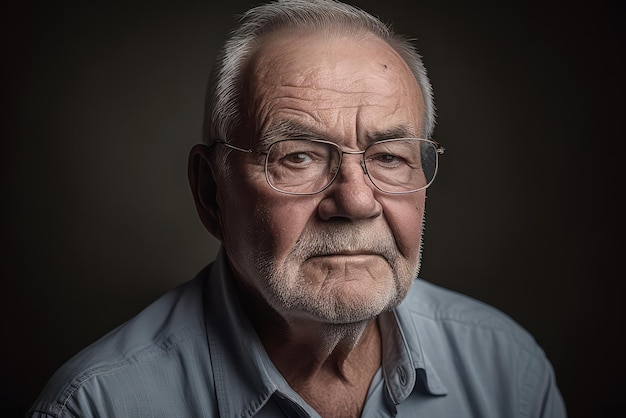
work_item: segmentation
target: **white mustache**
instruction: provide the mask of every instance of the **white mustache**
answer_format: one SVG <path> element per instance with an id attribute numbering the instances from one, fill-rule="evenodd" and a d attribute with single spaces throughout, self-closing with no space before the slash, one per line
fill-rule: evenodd
<path id="1" fill-rule="evenodd" d="M 313 257 L 343 253 L 370 253 L 380 255 L 389 262 L 393 262 L 398 257 L 398 250 L 393 236 L 389 230 L 378 231 L 368 227 L 345 223 L 338 223 L 319 227 L 305 229 L 292 250 L 291 255 L 303 260 Z"/>

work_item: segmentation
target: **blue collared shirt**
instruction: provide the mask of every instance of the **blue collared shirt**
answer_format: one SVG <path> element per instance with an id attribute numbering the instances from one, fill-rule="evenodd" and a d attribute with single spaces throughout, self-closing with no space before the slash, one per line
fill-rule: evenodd
<path id="1" fill-rule="evenodd" d="M 315 417 L 319 416 L 288 384 L 273 364 L 241 307 L 222 251 L 215 262 L 203 270 L 197 277 L 166 294 L 133 318 L 77 354 L 55 373 L 29 412 L 28 417 L 162 417 L 166 418 L 235 417 Z M 361 417 L 461 417 L 500 418 L 531 417 L 558 418 L 567 416 L 550 363 L 530 335 L 504 314 L 477 301 L 417 279 L 402 304 L 378 318 L 383 341 L 382 367 L 372 381 Z"/>

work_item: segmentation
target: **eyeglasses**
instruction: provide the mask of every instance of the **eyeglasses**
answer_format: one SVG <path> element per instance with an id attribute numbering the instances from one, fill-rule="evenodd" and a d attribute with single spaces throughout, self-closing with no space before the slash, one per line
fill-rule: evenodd
<path id="1" fill-rule="evenodd" d="M 294 139 L 280 140 L 273 143 L 265 150 L 258 150 L 241 148 L 220 140 L 215 141 L 231 149 L 248 153 L 253 153 L 265 156 L 264 169 L 268 184 L 274 189 L 280 192 L 293 195 L 313 195 L 321 192 L 330 186 L 339 173 L 344 154 L 362 155 L 361 167 L 376 188 L 386 193 L 395 194 L 403 194 L 415 192 L 425 189 L 433 182 L 438 168 L 438 156 L 444 152 L 444 148 L 440 147 L 433 141 L 417 138 L 398 138 L 374 142 L 362 151 L 342 151 L 337 144 L 329 141 L 314 139 Z"/>

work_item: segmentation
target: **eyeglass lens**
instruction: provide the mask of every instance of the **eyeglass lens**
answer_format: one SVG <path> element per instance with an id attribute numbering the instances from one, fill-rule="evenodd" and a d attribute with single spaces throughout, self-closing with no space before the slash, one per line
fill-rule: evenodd
<path id="1" fill-rule="evenodd" d="M 269 148 L 266 158 L 266 173 L 269 184 L 277 190 L 294 194 L 313 194 L 321 191 L 330 185 L 338 173 L 342 158 L 342 151 L 333 143 L 309 140 L 284 140 L 276 142 Z M 365 150 L 363 157 L 368 175 L 375 186 L 384 192 L 393 193 L 406 193 L 426 188 L 433 180 L 437 166 L 437 151 L 435 145 L 428 141 L 411 138 L 381 141 L 373 144 Z"/>

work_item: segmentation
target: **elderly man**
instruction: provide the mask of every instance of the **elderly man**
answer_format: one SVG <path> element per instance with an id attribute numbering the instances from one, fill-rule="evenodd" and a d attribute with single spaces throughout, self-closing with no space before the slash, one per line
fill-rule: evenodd
<path id="1" fill-rule="evenodd" d="M 78 354 L 56 373 L 30 412 L 31 416 L 60 417 L 283 417 L 562 417 L 566 415 L 549 362 L 531 336 L 504 315 L 480 303 L 417 279 L 426 190 L 434 178 L 441 149 L 429 139 L 434 121 L 430 86 L 420 59 L 413 47 L 376 19 L 362 11 L 338 2 L 287 0 L 250 9 L 228 41 L 212 75 L 207 102 L 205 143 L 192 148 L 188 173 L 198 212 L 207 230 L 223 243 L 217 259 L 194 279 L 161 298 L 136 317 Z"/>

